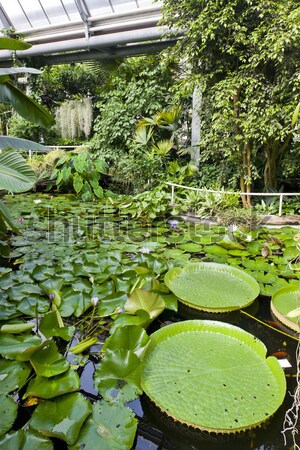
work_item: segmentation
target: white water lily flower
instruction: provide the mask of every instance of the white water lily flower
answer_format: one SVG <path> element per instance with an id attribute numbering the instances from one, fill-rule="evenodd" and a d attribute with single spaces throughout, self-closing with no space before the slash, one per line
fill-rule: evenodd
<path id="1" fill-rule="evenodd" d="M 37 204 L 41 203 L 42 200 L 38 199 L 36 199 L 35 198 L 34 203 Z"/>
<path id="2" fill-rule="evenodd" d="M 96 307 L 99 301 L 99 298 L 97 297 L 92 297 L 91 300 L 92 305 L 95 307 Z"/>
<path id="3" fill-rule="evenodd" d="M 150 254 L 151 252 L 151 250 L 150 249 L 146 247 L 142 247 L 139 251 L 140 251 L 140 253 L 146 254 Z"/>
<path id="4" fill-rule="evenodd" d="M 251 242 L 252 240 L 252 236 L 251 235 L 247 235 L 246 239 L 244 239 L 248 242 Z"/>

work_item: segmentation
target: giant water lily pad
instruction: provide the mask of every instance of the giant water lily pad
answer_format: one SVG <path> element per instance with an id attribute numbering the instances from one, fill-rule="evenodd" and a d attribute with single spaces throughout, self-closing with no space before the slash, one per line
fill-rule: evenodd
<path id="1" fill-rule="evenodd" d="M 300 332 L 300 293 L 299 284 L 283 287 L 275 291 L 272 296 L 271 305 L 271 309 L 273 313 L 279 321 L 289 328 L 297 332 Z"/>
<path id="2" fill-rule="evenodd" d="M 220 312 L 236 310 L 247 306 L 253 302 L 259 293 L 259 286 L 254 278 L 238 268 L 223 264 L 213 263 L 192 263 L 182 268 L 176 267 L 168 271 L 165 277 L 165 283 L 169 288 L 181 301 L 192 308 L 214 312 Z"/>
<path id="3" fill-rule="evenodd" d="M 266 346 L 252 335 L 235 326 L 217 321 L 190 320 L 167 326 L 153 333 L 144 357 L 141 381 L 142 388 L 161 410 L 176 420 L 196 428 L 213 432 L 229 433 L 249 429 L 259 425 L 273 415 L 283 402 L 286 390 L 285 375 L 276 358 L 272 357 L 266 358 Z"/>

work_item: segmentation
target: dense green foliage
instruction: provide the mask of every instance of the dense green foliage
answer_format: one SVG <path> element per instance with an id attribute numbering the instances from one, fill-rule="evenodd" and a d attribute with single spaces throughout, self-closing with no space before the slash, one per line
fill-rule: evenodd
<path id="1" fill-rule="evenodd" d="M 223 160 L 227 160 L 232 169 L 231 178 L 240 173 L 240 186 L 242 190 L 250 190 L 252 182 L 258 177 L 263 177 L 265 189 L 273 189 L 277 187 L 278 170 L 283 154 L 287 151 L 292 159 L 298 144 L 293 138 L 295 134 L 292 122 L 293 112 L 299 100 L 300 24 L 300 8 L 297 0 L 264 1 L 260 0 L 207 0 L 203 2 L 196 0 L 165 0 L 164 5 L 164 23 L 186 32 L 171 53 L 186 62 L 185 78 L 179 82 L 182 91 L 189 92 L 195 87 L 201 87 L 203 95 L 201 113 L 202 120 L 200 146 L 202 162 L 217 164 Z"/>

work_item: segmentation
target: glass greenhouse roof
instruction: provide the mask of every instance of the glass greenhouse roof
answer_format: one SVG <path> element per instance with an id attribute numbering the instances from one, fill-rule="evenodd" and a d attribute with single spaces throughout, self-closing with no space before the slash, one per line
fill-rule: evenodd
<path id="1" fill-rule="evenodd" d="M 43 59 L 43 64 L 53 64 L 61 62 L 71 62 L 71 60 L 98 59 L 110 57 L 114 52 L 114 57 L 154 52 L 172 44 L 172 38 L 161 39 L 165 32 L 164 28 L 157 25 L 161 17 L 160 9 L 161 5 L 160 1 L 144 0 L 0 0 L 0 27 L 3 33 L 7 32 L 12 36 L 21 35 L 25 41 L 32 44 L 31 49 L 17 52 L 17 57 L 24 59 L 29 58 L 31 62 L 38 64 L 37 58 Z M 1 51 L 0 58 L 0 64 L 5 61 L 11 60 L 11 53 L 7 51 Z"/>

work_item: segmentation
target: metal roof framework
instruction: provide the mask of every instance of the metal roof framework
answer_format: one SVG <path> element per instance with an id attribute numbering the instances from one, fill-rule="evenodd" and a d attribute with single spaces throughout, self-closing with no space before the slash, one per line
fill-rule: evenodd
<path id="1" fill-rule="evenodd" d="M 90 60 L 100 60 L 158 52 L 176 42 L 177 36 L 170 36 L 170 30 L 158 25 L 161 15 L 161 4 L 158 0 L 154 3 L 150 0 L 0 0 L 0 28 L 11 36 L 20 36 L 33 46 L 27 51 L 16 51 L 17 58 L 33 67 Z M 12 51 L 2 50 L 0 54 L 0 66 L 7 66 L 13 59 Z"/>

